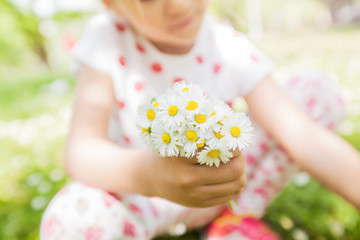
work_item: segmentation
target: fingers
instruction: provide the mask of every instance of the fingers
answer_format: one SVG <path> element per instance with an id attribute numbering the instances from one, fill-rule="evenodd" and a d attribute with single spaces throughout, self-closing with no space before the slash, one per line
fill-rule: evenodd
<path id="1" fill-rule="evenodd" d="M 223 183 L 235 180 L 241 177 L 244 173 L 244 159 L 242 154 L 232 159 L 226 164 L 220 164 L 219 168 L 215 167 L 211 167 L 204 165 L 194 165 L 192 170 L 197 176 L 195 177 L 201 178 L 201 182 L 206 185 L 216 184 Z"/>
<path id="2" fill-rule="evenodd" d="M 222 204 L 228 204 L 230 201 L 235 199 L 238 195 L 237 193 L 234 193 L 226 196 L 209 199 L 203 202 L 203 203 L 200 207 L 206 208 L 219 205 Z"/>
<path id="3" fill-rule="evenodd" d="M 194 156 L 190 158 L 185 158 L 185 161 L 189 163 L 194 165 L 198 165 L 199 164 L 197 159 L 197 155 Z"/>
<path id="4" fill-rule="evenodd" d="M 232 200 L 239 196 L 241 194 L 245 187 L 247 182 L 247 178 L 244 174 L 239 180 L 221 184 L 216 185 L 216 186 L 212 185 L 211 189 L 206 189 L 205 191 L 207 190 L 211 192 L 212 192 L 213 196 L 205 200 L 202 204 L 203 206 L 208 207 L 220 204 L 227 203 Z M 206 187 L 210 188 L 210 185 Z M 210 192 L 209 194 L 208 192 L 209 196 L 211 196 Z"/>
<path id="5" fill-rule="evenodd" d="M 219 184 L 210 185 L 202 186 L 202 187 L 199 191 L 203 193 L 204 195 L 208 196 L 208 199 L 221 197 L 223 196 L 230 195 L 235 193 L 239 195 L 242 191 L 247 183 L 247 179 L 246 175 L 244 175 L 240 177 L 240 178 L 233 181 Z"/>

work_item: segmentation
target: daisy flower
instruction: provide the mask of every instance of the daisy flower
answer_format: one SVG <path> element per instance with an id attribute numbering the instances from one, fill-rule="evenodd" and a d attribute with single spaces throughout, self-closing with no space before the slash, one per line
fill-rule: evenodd
<path id="1" fill-rule="evenodd" d="M 185 109 L 186 115 L 188 118 L 192 118 L 195 114 L 197 114 L 205 108 L 205 106 L 209 106 L 209 103 L 207 97 L 200 92 L 194 92 L 190 92 L 190 93 L 183 96 L 186 102 L 186 106 Z"/>
<path id="2" fill-rule="evenodd" d="M 185 110 L 187 114 L 187 117 L 191 117 L 193 114 L 197 114 L 200 110 L 201 109 L 208 104 L 208 100 L 204 93 L 200 87 L 192 83 L 186 83 L 185 81 L 181 81 L 181 82 L 175 84 L 170 93 L 168 94 L 173 94 L 175 93 L 179 95 L 182 99 L 185 99 L 186 103 Z"/>
<path id="3" fill-rule="evenodd" d="M 192 117 L 188 118 L 189 124 L 191 124 L 197 127 L 202 130 L 207 130 L 213 125 L 217 122 L 217 119 L 213 117 L 211 117 L 212 112 L 213 114 L 213 109 L 211 105 L 210 104 L 206 104 L 196 115 L 195 113 Z"/>
<path id="4" fill-rule="evenodd" d="M 210 127 L 205 133 L 204 135 L 205 139 L 207 145 L 211 147 L 215 147 L 218 145 L 223 145 L 223 139 L 224 135 L 221 134 L 221 125 L 217 123 L 216 123 Z"/>
<path id="5" fill-rule="evenodd" d="M 224 136 L 223 141 L 226 147 L 233 150 L 239 147 L 239 150 L 242 150 L 253 142 L 253 134 L 251 133 L 253 129 L 250 121 L 248 117 L 242 112 L 233 112 L 229 117 L 223 120 L 223 125 L 221 129 L 220 134 Z"/>
<path id="6" fill-rule="evenodd" d="M 194 156 L 195 155 L 198 148 L 198 147 L 202 147 L 204 142 L 203 132 L 198 128 L 197 128 L 191 124 L 184 124 L 179 131 L 179 137 L 181 140 L 182 144 L 181 155 L 189 158 Z"/>
<path id="7" fill-rule="evenodd" d="M 152 135 L 151 137 L 152 128 L 150 127 L 146 128 L 139 126 L 136 127 L 140 130 L 141 134 L 141 140 L 147 147 L 152 149 Z"/>
<path id="8" fill-rule="evenodd" d="M 145 103 L 138 108 L 137 113 L 137 125 L 142 127 L 143 128 L 147 129 L 147 128 L 151 127 L 153 122 L 157 116 L 157 111 L 158 113 L 156 106 L 159 104 L 157 103 Z"/>
<path id="9" fill-rule="evenodd" d="M 182 98 L 177 94 L 173 94 L 169 95 L 162 95 L 159 100 L 159 104 L 157 108 L 159 108 L 159 114 L 158 112 L 159 120 L 162 122 L 169 128 L 179 127 L 184 120 L 185 120 L 184 107 L 185 104 Z"/>
<path id="10" fill-rule="evenodd" d="M 203 91 L 202 90 L 199 86 L 192 83 L 186 83 L 185 81 L 181 81 L 181 82 L 176 83 L 172 89 L 172 91 L 174 91 L 180 94 L 195 93 L 203 95 Z"/>
<path id="11" fill-rule="evenodd" d="M 211 115 L 211 117 L 215 118 L 217 123 L 218 122 L 221 126 L 222 125 L 222 121 L 228 117 L 232 112 L 232 109 L 226 104 L 222 101 L 218 100 L 213 100 L 211 104 L 213 105 L 213 111 Z"/>
<path id="12" fill-rule="evenodd" d="M 226 150 L 226 147 L 225 147 L 221 145 L 217 145 L 219 146 L 213 148 L 211 147 L 206 146 L 205 149 L 198 153 L 198 162 L 201 164 L 205 164 L 211 167 L 212 166 L 214 165 L 219 168 L 220 162 L 227 163 L 233 155 L 230 151 Z"/>
<path id="13" fill-rule="evenodd" d="M 167 127 L 160 121 L 156 121 L 153 126 L 151 134 L 152 140 L 152 145 L 155 151 L 157 151 L 161 156 L 165 157 L 178 156 L 179 152 L 179 150 L 178 146 L 182 145 L 180 141 L 178 136 L 176 136 L 176 132 L 172 131 Z"/>

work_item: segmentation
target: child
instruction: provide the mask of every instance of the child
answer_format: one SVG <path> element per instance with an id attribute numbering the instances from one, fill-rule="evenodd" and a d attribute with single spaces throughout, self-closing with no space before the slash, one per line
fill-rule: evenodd
<path id="1" fill-rule="evenodd" d="M 307 171 L 324 184 L 360 208 L 360 193 L 354 185 L 360 181 L 360 155 L 350 145 L 320 125 L 331 128 L 341 120 L 343 113 L 343 105 L 336 90 L 324 76 L 296 77 L 281 89 L 270 79 L 273 63 L 244 37 L 229 26 L 215 21 L 206 15 L 209 0 L 103 0 L 110 10 L 92 18 L 81 41 L 76 46 L 73 53 L 80 64 L 72 124 L 65 151 L 65 165 L 69 175 L 77 181 L 65 186 L 54 198 L 44 214 L 41 226 L 41 239 L 150 239 L 163 234 L 202 227 L 213 222 L 204 238 L 213 239 L 277 239 L 276 235 L 257 219 L 261 217 L 270 201 L 282 189 L 299 167 Z M 193 159 L 175 158 L 163 158 L 142 147 L 134 122 L 137 106 L 150 97 L 161 94 L 174 83 L 182 80 L 198 84 L 209 94 L 230 103 L 236 97 L 242 97 L 246 100 L 255 128 L 255 145 L 242 153 L 235 152 L 231 161 L 217 168 L 199 165 Z M 283 91 L 294 98 L 319 124 L 315 124 Z M 236 197 L 239 203 L 232 211 L 227 210 L 228 201 Z M 244 158 L 247 166 L 244 174 Z M 244 190 L 247 175 L 248 183 Z"/>

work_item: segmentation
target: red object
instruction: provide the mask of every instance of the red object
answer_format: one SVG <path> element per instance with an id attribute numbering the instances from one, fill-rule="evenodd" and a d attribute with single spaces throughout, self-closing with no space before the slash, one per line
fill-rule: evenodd
<path id="1" fill-rule="evenodd" d="M 140 53 L 144 53 L 145 51 L 144 47 L 140 44 L 138 43 L 136 43 L 136 48 Z"/>
<path id="2" fill-rule="evenodd" d="M 231 109 L 232 107 L 232 101 L 227 101 L 225 102 Z"/>
<path id="3" fill-rule="evenodd" d="M 122 55 L 119 59 L 119 63 L 123 66 L 125 66 L 126 63 L 124 55 L 123 57 Z"/>
<path id="4" fill-rule="evenodd" d="M 224 239 L 224 236 L 235 233 L 239 234 L 239 236 L 245 237 L 251 240 L 280 240 L 276 233 L 271 230 L 266 224 L 266 223 L 261 220 L 251 216 L 238 216 L 234 214 L 228 210 L 226 210 L 210 225 L 207 234 L 208 238 L 220 239 Z"/>
<path id="5" fill-rule="evenodd" d="M 116 29 L 120 32 L 124 32 L 126 29 L 125 25 L 121 23 L 119 23 L 119 22 L 115 24 Z"/>
<path id="6" fill-rule="evenodd" d="M 162 67 L 160 63 L 153 63 L 151 67 L 152 69 L 155 73 L 159 73 L 162 72 Z"/>
<path id="7" fill-rule="evenodd" d="M 76 37 L 70 34 L 65 34 L 64 36 L 63 34 L 62 41 L 63 48 L 64 48 L 66 52 L 70 52 L 74 46 L 77 42 L 77 41 Z"/>
<path id="8" fill-rule="evenodd" d="M 125 141 L 129 144 L 131 141 L 131 139 L 129 137 L 125 136 L 123 137 Z"/>
<path id="9" fill-rule="evenodd" d="M 256 62 L 260 61 L 259 60 L 256 56 L 252 55 L 251 54 L 251 59 Z"/>
<path id="10" fill-rule="evenodd" d="M 253 155 L 249 154 L 248 154 L 246 155 L 245 156 L 245 160 L 246 164 L 252 165 L 256 163 L 256 159 Z"/>
<path id="11" fill-rule="evenodd" d="M 121 109 L 125 108 L 126 105 L 125 102 L 121 101 L 117 101 L 117 106 L 118 104 L 119 109 Z"/>
<path id="12" fill-rule="evenodd" d="M 144 84 L 141 82 L 139 81 L 135 83 L 135 89 L 138 91 L 142 90 L 144 88 Z"/>
<path id="13" fill-rule="evenodd" d="M 85 239 L 88 240 L 100 240 L 101 238 L 101 237 L 103 230 L 102 228 L 95 226 L 94 226 L 87 228 L 87 230 L 85 232 Z"/>
<path id="14" fill-rule="evenodd" d="M 132 212 L 133 211 L 135 213 L 140 214 L 138 215 L 142 215 L 142 209 L 136 205 L 132 203 L 129 205 L 129 206 Z"/>
<path id="15" fill-rule="evenodd" d="M 53 234 L 57 227 L 59 227 L 61 225 L 56 216 L 55 215 L 51 215 L 48 220 L 45 221 L 43 226 L 44 230 L 45 233 L 47 237 L 49 237 Z"/>
<path id="16" fill-rule="evenodd" d="M 106 207 L 110 207 L 117 201 L 122 201 L 122 198 L 116 194 L 115 193 L 107 192 L 102 196 L 102 198 Z"/>
<path id="17" fill-rule="evenodd" d="M 181 78 L 175 78 L 173 81 L 174 84 L 180 82 L 184 80 Z"/>
<path id="18" fill-rule="evenodd" d="M 263 142 L 262 141 L 259 145 L 260 150 L 264 153 L 268 151 L 269 149 L 269 147 L 267 143 Z"/>
<path id="19" fill-rule="evenodd" d="M 213 69 L 215 74 L 219 73 L 221 69 L 221 65 L 219 64 L 215 64 Z"/>
<path id="20" fill-rule="evenodd" d="M 126 220 L 124 220 L 123 230 L 124 236 L 135 237 L 135 226 L 131 223 Z"/>

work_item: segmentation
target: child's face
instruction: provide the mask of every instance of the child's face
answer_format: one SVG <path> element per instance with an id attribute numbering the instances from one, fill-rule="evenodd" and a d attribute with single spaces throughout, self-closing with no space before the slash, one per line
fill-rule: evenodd
<path id="1" fill-rule="evenodd" d="M 208 5 L 208 0 L 107 0 L 103 0 L 114 12 L 127 18 L 132 23 L 136 30 L 156 44 L 177 47 L 187 46 L 192 45 L 198 33 L 205 13 Z"/>

